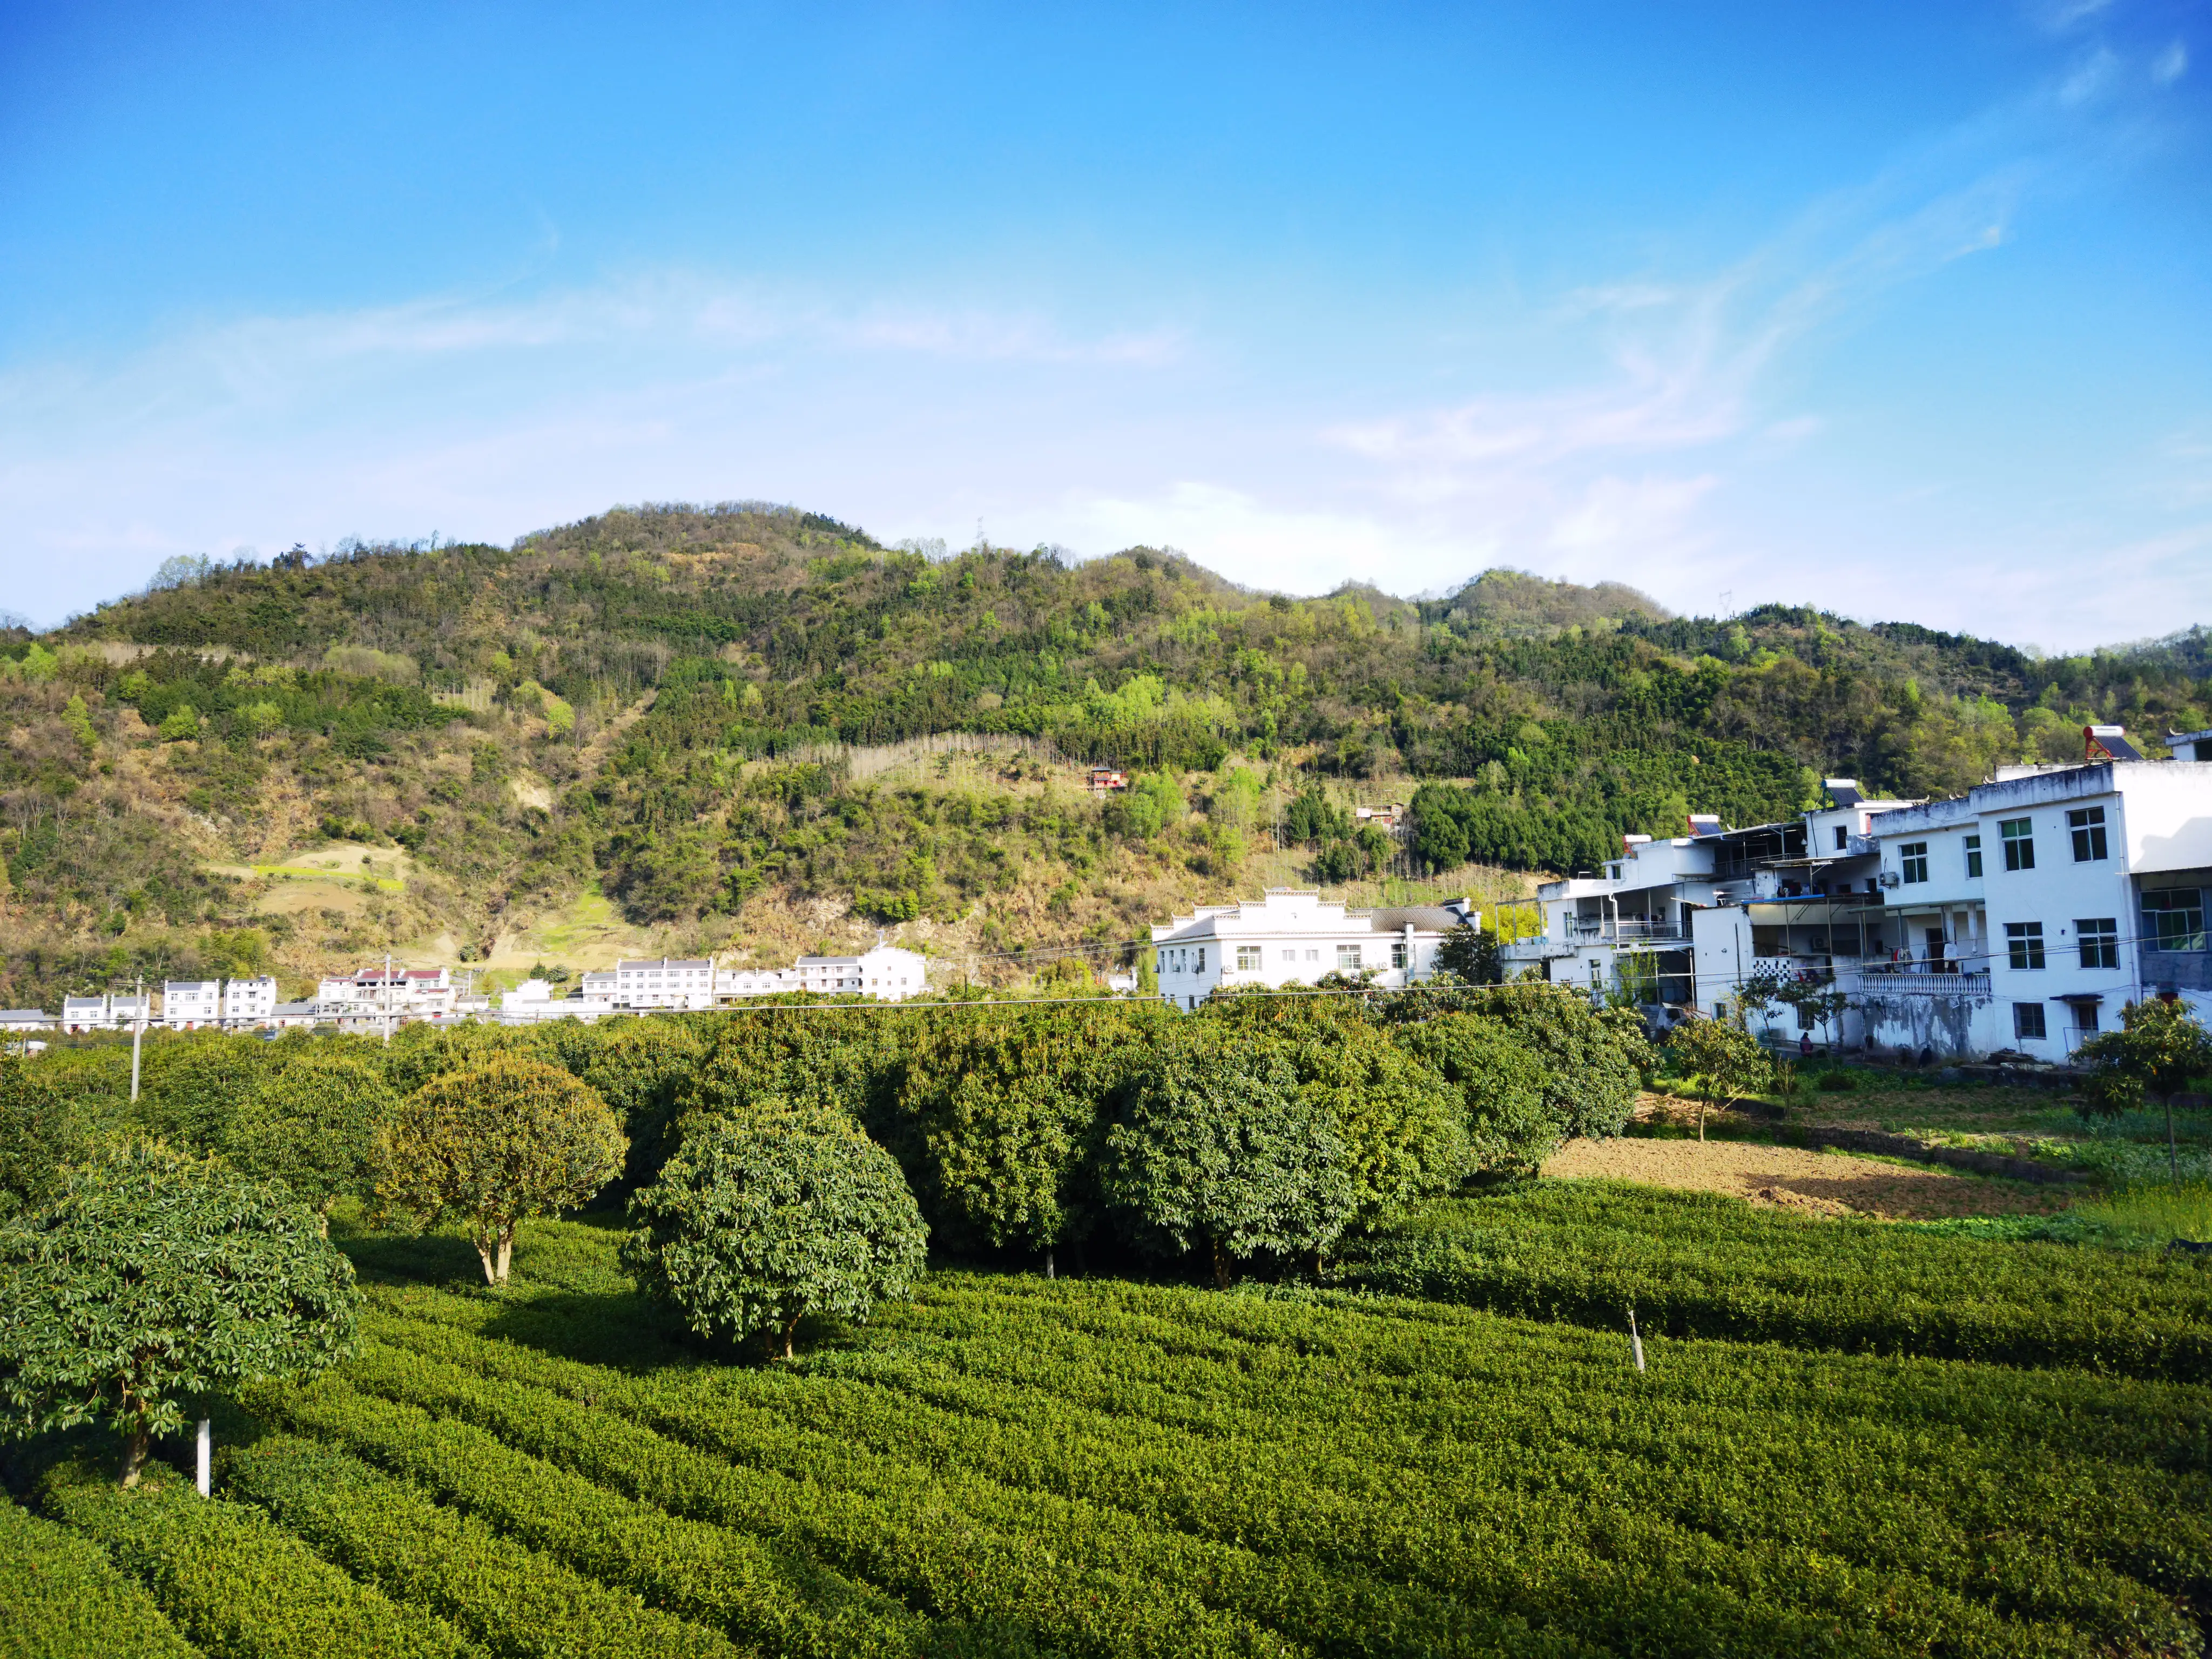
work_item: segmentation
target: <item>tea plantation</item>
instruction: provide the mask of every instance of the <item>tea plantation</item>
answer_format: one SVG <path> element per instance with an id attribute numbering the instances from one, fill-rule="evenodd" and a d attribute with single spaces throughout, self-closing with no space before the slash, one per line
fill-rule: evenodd
<path id="1" fill-rule="evenodd" d="M 866 1327 L 811 1328 L 794 1363 L 702 1349 L 633 1290 L 606 1225 L 536 1223 L 520 1239 L 512 1287 L 489 1291 L 464 1240 L 362 1233 L 343 1240 L 368 1291 L 359 1356 L 306 1387 L 258 1386 L 218 1417 L 215 1498 L 168 1471 L 119 1491 L 110 1442 L 69 1437 L 15 1458 L 23 1504 L 0 1504 L 0 1652 L 30 1655 L 406 1656 L 1445 1654 L 2200 1654 L 2212 1597 L 2212 1395 L 2201 1362 L 2212 1327 L 2212 1267 L 2191 1260 L 1794 1222 L 1698 1200 L 1583 1184 L 1439 1206 L 1350 1268 L 1357 1289 L 1202 1290 L 1182 1284 L 939 1271 Z M 1639 1373 L 1613 1304 L 1639 1295 L 1656 1329 Z"/>

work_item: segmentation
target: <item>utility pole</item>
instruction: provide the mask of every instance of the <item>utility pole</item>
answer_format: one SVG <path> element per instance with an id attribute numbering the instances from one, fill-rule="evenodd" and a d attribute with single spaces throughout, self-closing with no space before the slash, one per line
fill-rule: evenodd
<path id="1" fill-rule="evenodd" d="M 385 1012 L 383 1038 L 384 1045 L 388 1046 L 392 1037 L 392 957 L 386 952 L 384 981 L 384 993 Z"/>
<path id="2" fill-rule="evenodd" d="M 141 1053 L 145 1022 L 145 997 L 143 975 L 137 978 L 137 1004 L 134 1025 L 131 1097 L 132 1103 L 137 1103 L 140 1096 Z"/>

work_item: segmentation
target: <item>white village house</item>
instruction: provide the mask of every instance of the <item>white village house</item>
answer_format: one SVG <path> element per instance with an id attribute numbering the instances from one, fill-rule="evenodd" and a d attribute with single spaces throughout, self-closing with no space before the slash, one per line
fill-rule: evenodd
<path id="1" fill-rule="evenodd" d="M 1261 900 L 1200 908 L 1151 928 L 1160 998 L 1177 1008 L 1194 1009 L 1218 988 L 1309 986 L 1329 974 L 1370 975 L 1378 987 L 1397 989 L 1431 975 L 1437 946 L 1464 920 L 1480 920 L 1463 900 L 1442 905 L 1358 911 L 1302 890 L 1269 889 Z"/>
<path id="2" fill-rule="evenodd" d="M 1508 969 L 1539 967 L 1546 978 L 1642 1006 L 1654 1019 L 1721 1012 L 1747 987 L 1808 981 L 1844 993 L 1851 1003 L 1833 1037 L 1950 1058 L 2010 1050 L 2061 1062 L 2130 1000 L 2170 993 L 2212 1015 L 2212 956 L 2207 956 L 2203 902 L 2212 884 L 2212 766 L 2211 733 L 2175 734 L 2175 761 L 2142 760 L 2114 729 L 2084 732 L 2097 757 L 2073 766 L 2008 767 L 1960 799 L 1934 802 L 1862 800 L 1850 780 L 1828 780 L 1832 805 L 1784 823 L 1733 830 L 1693 817 L 1693 835 L 1657 842 L 1632 836 L 1603 875 L 1547 884 L 1540 891 L 1540 929 L 1504 945 Z M 1773 1038 L 1813 1036 L 1788 1009 L 1770 1006 L 1759 1019 Z"/>
<path id="3" fill-rule="evenodd" d="M 65 997 L 63 1008 L 62 1028 L 64 1032 L 79 1033 L 98 1030 L 127 1030 L 141 1023 L 151 1024 L 150 994 L 131 995 L 106 994 L 87 997 Z"/>
<path id="4" fill-rule="evenodd" d="M 165 981 L 162 992 L 162 1023 L 167 1029 L 182 1030 L 221 1025 L 222 1011 L 222 984 L 219 980 L 196 981 Z"/>
<path id="5" fill-rule="evenodd" d="M 231 978 L 224 985 L 222 1018 L 226 1028 L 244 1029 L 267 1024 L 278 1003 L 278 983 L 273 976 L 264 975 L 253 978 Z"/>

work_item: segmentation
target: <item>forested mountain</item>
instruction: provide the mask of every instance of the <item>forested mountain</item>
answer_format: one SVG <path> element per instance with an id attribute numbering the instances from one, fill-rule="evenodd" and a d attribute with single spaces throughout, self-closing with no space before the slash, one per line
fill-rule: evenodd
<path id="1" fill-rule="evenodd" d="M 539 920 L 608 901 L 607 923 L 684 949 L 831 939 L 876 924 L 1000 950 L 1081 936 L 1125 940 L 1160 903 L 1229 896 L 1266 872 L 1343 881 L 1384 863 L 1561 870 L 1595 864 L 1626 830 L 1677 830 L 1692 810 L 1749 823 L 1796 811 L 1832 771 L 1904 794 L 1955 793 L 2005 759 L 2078 754 L 2081 723 L 2116 720 L 2153 743 L 2166 727 L 2212 726 L 2206 631 L 2065 660 L 1923 629 L 1771 605 L 1727 621 L 1674 617 L 1629 587 L 1581 587 L 1492 570 L 1446 598 L 1405 601 L 1363 587 L 1309 600 L 1243 591 L 1173 553 L 1139 549 L 1074 565 L 1048 550 L 888 548 L 831 518 L 744 504 L 618 510 L 502 548 L 361 546 L 252 565 L 178 564 L 153 588 L 41 635 L 0 634 L 0 904 L 6 905 L 0 1000 L 21 1003 L 132 972 L 230 971 L 270 961 L 295 974 L 393 944 L 489 959 Z M 1354 834 L 1348 804 L 1413 794 L 1415 830 L 1403 850 Z M 1092 800 L 1054 756 L 1139 773 L 1128 794 Z M 1029 753 L 924 755 L 913 741 L 952 732 L 1026 741 Z M 337 882 L 345 903 L 305 903 Z"/>

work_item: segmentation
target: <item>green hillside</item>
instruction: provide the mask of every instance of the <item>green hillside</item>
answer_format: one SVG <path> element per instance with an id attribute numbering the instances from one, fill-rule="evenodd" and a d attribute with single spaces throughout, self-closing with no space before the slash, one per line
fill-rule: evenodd
<path id="1" fill-rule="evenodd" d="M 1072 940 L 1127 941 L 1163 909 L 1298 878 L 1375 896 L 1383 878 L 1499 891 L 1523 873 L 1592 865 L 1627 830 L 1676 830 L 1692 810 L 1753 822 L 1796 811 L 1831 771 L 1914 795 L 1960 790 L 2000 760 L 2077 753 L 2082 722 L 2118 720 L 2142 736 L 2212 723 L 2206 634 L 2058 661 L 1972 638 L 1771 606 L 1727 622 L 1672 617 L 1632 588 L 1584 588 L 1493 570 L 1443 599 L 1403 600 L 1361 587 L 1310 600 L 1243 591 L 1175 554 L 1138 549 L 1072 567 L 1048 550 L 887 549 L 834 519 L 744 504 L 620 510 L 500 547 L 359 547 L 254 568 L 174 563 L 161 584 L 41 636 L 0 635 L 0 902 L 9 906 L 0 1001 L 27 1004 L 124 975 L 277 968 L 295 977 L 387 946 L 502 964 L 656 947 L 778 953 L 890 929 L 944 954 L 1015 953 Z M 1413 799 L 1408 842 L 1354 835 L 1352 804 Z M 1140 774 L 1128 794 L 1093 799 L 1080 786 L 1091 762 Z"/>

